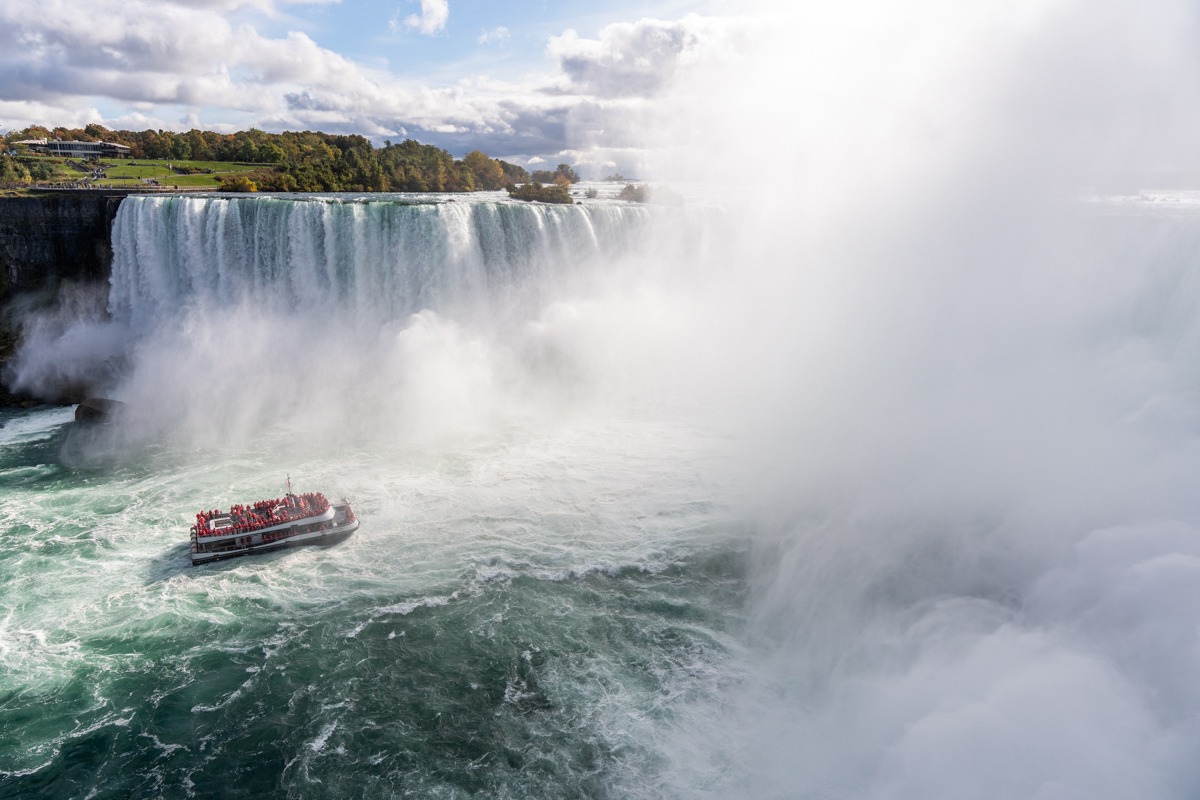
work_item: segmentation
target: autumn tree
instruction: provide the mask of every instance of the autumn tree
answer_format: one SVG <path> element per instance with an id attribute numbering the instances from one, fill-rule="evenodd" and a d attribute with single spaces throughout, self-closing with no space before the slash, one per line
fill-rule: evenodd
<path id="1" fill-rule="evenodd" d="M 532 173 L 532 180 L 544 183 L 556 183 L 569 185 L 577 182 L 581 179 L 570 165 L 564 163 L 557 165 L 556 170 L 539 170 Z"/>
<path id="2" fill-rule="evenodd" d="M 509 183 L 504 170 L 500 163 L 478 150 L 473 150 L 465 156 L 462 161 L 464 167 L 474 175 L 475 188 L 483 190 L 495 190 L 503 188 Z"/>
<path id="3" fill-rule="evenodd" d="M 254 192 L 258 191 L 258 187 L 255 182 L 243 173 L 233 175 L 221 176 L 219 182 L 221 191 L 232 192 Z"/>

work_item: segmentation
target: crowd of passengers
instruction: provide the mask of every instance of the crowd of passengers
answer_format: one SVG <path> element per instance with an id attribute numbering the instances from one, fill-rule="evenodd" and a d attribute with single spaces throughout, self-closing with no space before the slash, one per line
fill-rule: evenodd
<path id="1" fill-rule="evenodd" d="M 232 506 L 229 513 L 231 524 L 214 530 L 209 528 L 209 522 L 222 513 L 220 509 L 198 512 L 196 529 L 199 536 L 226 535 L 232 533 L 240 534 L 324 513 L 331 506 L 328 500 L 322 493 L 304 493 L 299 495 L 289 495 L 287 499 L 264 500 L 256 502 L 252 505 L 237 504 Z"/>

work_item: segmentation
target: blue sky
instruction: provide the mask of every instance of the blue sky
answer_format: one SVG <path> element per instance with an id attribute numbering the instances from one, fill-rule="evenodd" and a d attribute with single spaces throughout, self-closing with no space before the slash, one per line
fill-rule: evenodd
<path id="1" fill-rule="evenodd" d="M 483 70 L 501 73 L 548 68 L 545 46 L 549 38 L 572 28 L 584 36 L 596 37 L 606 25 L 645 18 L 676 19 L 703 7 L 698 2 L 634 2 L 622 0 L 601 4 L 571 0 L 535 0 L 531 2 L 500 2 L 496 0 L 454 0 L 448 3 L 445 26 L 430 34 L 403 23 L 407 18 L 421 14 L 421 3 L 411 0 L 392 3 L 348 2 L 300 7 L 290 10 L 290 20 L 323 45 L 352 59 L 422 78 L 431 83 L 454 83 L 464 75 Z"/>
<path id="2" fill-rule="evenodd" d="M 462 154 L 473 148 L 523 163 L 565 160 L 597 169 L 634 168 L 638 158 L 636 119 L 696 54 L 726 47 L 723 22 L 734 19 L 720 0 L 615 0 L 601 4 L 579 0 L 396 0 L 387 3 L 325 0 L 45 0 L 38 3 L 0 3 L 0 130 L 17 130 L 32 125 L 80 127 L 93 121 L 114 129 L 315 130 L 366 135 L 378 143 L 410 137 Z"/>

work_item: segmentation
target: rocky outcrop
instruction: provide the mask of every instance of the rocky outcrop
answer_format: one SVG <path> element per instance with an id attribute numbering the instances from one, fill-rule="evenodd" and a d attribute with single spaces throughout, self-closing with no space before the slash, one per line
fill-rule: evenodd
<path id="1" fill-rule="evenodd" d="M 75 411 L 75 421 L 83 423 L 95 424 L 109 422 L 123 410 L 125 404 L 119 401 L 97 397 L 90 397 L 80 402 Z"/>
<path id="2" fill-rule="evenodd" d="M 80 281 L 104 281 L 109 277 L 112 258 L 110 232 L 122 195 L 76 191 L 25 196 L 0 197 L 0 300 L 14 293 L 52 288 L 65 279 Z"/>

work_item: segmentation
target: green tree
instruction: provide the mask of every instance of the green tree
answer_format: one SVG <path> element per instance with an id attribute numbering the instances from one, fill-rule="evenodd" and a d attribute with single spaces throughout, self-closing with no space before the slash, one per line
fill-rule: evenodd
<path id="1" fill-rule="evenodd" d="M 535 171 L 532 175 L 532 180 L 544 183 L 549 183 L 564 182 L 568 184 L 572 184 L 578 182 L 580 178 L 570 165 L 564 164 L 559 164 L 554 171 L 544 170 Z"/>
<path id="2" fill-rule="evenodd" d="M 645 186 L 630 184 L 626 184 L 622 189 L 618 195 L 618 199 L 634 202 L 647 202 L 649 196 L 649 192 Z"/>
<path id="3" fill-rule="evenodd" d="M 30 172 L 17 159 L 6 154 L 0 154 L 0 186 L 24 185 L 31 182 Z"/>
<path id="4" fill-rule="evenodd" d="M 148 130 L 143 134 L 142 157 L 153 159 L 164 159 L 169 157 L 173 136 L 170 132 Z"/>
<path id="5" fill-rule="evenodd" d="M 170 157 L 175 160 L 191 160 L 193 157 L 190 141 L 188 137 L 186 135 L 173 137 L 170 150 Z"/>
<path id="6" fill-rule="evenodd" d="M 296 180 L 291 174 L 274 169 L 261 169 L 249 174 L 250 181 L 257 185 L 258 191 L 279 192 L 293 192 L 298 191 L 298 184 Z"/>
<path id="7" fill-rule="evenodd" d="M 191 158 L 197 160 L 212 160 L 211 149 L 204 133 L 196 129 L 191 129 L 184 136 L 188 146 Z"/>
<path id="8" fill-rule="evenodd" d="M 282 163 L 285 159 L 286 155 L 284 149 L 276 141 L 270 141 L 259 146 L 257 155 L 259 162 L 275 164 Z"/>
<path id="9" fill-rule="evenodd" d="M 496 161 L 501 167 L 504 173 L 507 184 L 511 184 L 524 183 L 530 181 L 530 176 L 528 172 L 524 167 L 501 160 Z"/>
<path id="10" fill-rule="evenodd" d="M 520 200 L 544 202 L 558 204 L 574 204 L 569 194 L 566 183 L 545 185 L 535 181 L 518 186 L 509 186 L 508 191 L 510 197 Z"/>

